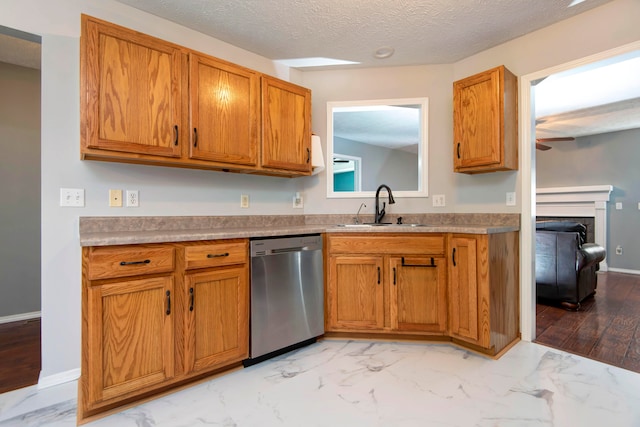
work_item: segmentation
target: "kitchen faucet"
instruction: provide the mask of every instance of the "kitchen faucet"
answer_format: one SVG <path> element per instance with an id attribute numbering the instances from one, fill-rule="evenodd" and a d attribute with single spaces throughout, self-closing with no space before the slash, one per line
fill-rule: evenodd
<path id="1" fill-rule="evenodd" d="M 379 208 L 379 196 L 380 192 L 383 188 L 387 190 L 389 204 L 394 204 L 395 202 L 392 193 L 391 189 L 387 185 L 383 184 L 377 188 L 375 198 L 375 223 L 379 225 L 386 212 L 385 211 L 386 204 L 384 201 L 381 211 Z"/>

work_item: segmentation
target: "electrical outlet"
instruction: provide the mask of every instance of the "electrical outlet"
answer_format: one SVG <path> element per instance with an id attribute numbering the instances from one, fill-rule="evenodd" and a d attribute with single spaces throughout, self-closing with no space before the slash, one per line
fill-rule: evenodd
<path id="1" fill-rule="evenodd" d="M 65 207 L 85 207 L 84 196 L 84 189 L 60 188 L 60 206 Z"/>
<path id="2" fill-rule="evenodd" d="M 444 207 L 446 204 L 445 199 L 445 195 L 433 195 L 432 206 L 435 207 Z"/>
<path id="3" fill-rule="evenodd" d="M 293 196 L 293 205 L 292 203 L 293 208 L 303 208 L 303 198 L 299 192 L 295 192 L 297 193 Z"/>
<path id="4" fill-rule="evenodd" d="M 137 190 L 126 190 L 126 206 L 129 207 L 139 207 L 139 191 Z"/>
<path id="5" fill-rule="evenodd" d="M 514 192 L 507 192 L 506 195 L 506 205 L 509 206 L 515 206 L 516 204 L 516 193 Z"/>
<path id="6" fill-rule="evenodd" d="M 618 245 L 615 250 L 616 254 L 617 255 L 621 255 L 623 253 L 623 249 L 621 245 Z"/>
<path id="7" fill-rule="evenodd" d="M 109 192 L 109 207 L 122 207 L 122 190 L 118 189 L 110 189 Z"/>
<path id="8" fill-rule="evenodd" d="M 243 194 L 241 196 L 240 207 L 243 208 L 249 208 L 249 195 Z"/>

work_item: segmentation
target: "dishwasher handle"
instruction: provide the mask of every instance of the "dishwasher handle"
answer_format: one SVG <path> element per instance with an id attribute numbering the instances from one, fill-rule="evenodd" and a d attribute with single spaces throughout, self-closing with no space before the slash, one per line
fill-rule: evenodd
<path id="1" fill-rule="evenodd" d="M 291 247 L 274 249 L 270 250 L 269 253 L 274 254 L 305 251 L 310 249 L 306 246 L 302 247 Z"/>

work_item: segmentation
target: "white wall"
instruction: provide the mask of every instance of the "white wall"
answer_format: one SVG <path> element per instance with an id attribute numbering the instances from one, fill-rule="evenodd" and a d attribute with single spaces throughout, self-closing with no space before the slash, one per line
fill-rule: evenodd
<path id="1" fill-rule="evenodd" d="M 180 215 L 299 214 L 290 207 L 294 191 L 304 191 L 306 213 L 355 212 L 362 199 L 326 200 L 325 173 L 307 178 L 291 179 L 262 177 L 144 166 L 79 161 L 79 41 L 80 13 L 85 13 L 226 59 L 263 72 L 287 78 L 287 69 L 277 69 L 269 60 L 109 0 L 61 0 L 54 2 L 31 0 L 3 0 L 0 25 L 43 35 L 42 150 L 42 245 L 43 377 L 79 368 L 80 362 L 80 249 L 78 241 L 78 217 L 98 215 Z M 430 194 L 446 194 L 448 212 L 520 212 L 519 207 L 504 207 L 505 192 L 519 189 L 520 172 L 467 176 L 452 173 L 452 82 L 456 79 L 502 63 L 519 75 L 640 39 L 640 27 L 633 18 L 640 15 L 640 3 L 636 0 L 617 0 L 575 18 L 487 51 L 456 64 L 338 71 L 292 72 L 289 78 L 313 89 L 313 128 L 324 140 L 326 136 L 326 101 L 429 96 L 429 138 Z M 136 209 L 106 208 L 108 188 L 140 189 L 141 208 Z M 86 188 L 86 208 L 58 208 L 59 187 Z M 430 199 L 400 199 L 390 212 L 432 212 Z M 239 210 L 239 196 L 242 191 L 251 195 L 251 209 Z"/>
<path id="2" fill-rule="evenodd" d="M 40 312 L 40 111 L 40 74 L 39 70 L 0 62 L 0 153 L 0 239 L 0 318 Z"/>

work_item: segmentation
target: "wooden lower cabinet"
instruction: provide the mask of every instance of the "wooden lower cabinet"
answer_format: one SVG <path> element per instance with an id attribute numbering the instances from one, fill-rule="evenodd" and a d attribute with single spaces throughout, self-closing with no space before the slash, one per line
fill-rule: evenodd
<path id="1" fill-rule="evenodd" d="M 390 262 L 390 317 L 392 330 L 411 332 L 431 332 L 442 333 L 446 331 L 447 325 L 447 297 L 446 264 L 444 257 L 413 256 L 411 257 L 391 257 Z"/>
<path id="2" fill-rule="evenodd" d="M 83 370 L 83 381 L 87 387 L 89 407 L 95 402 L 106 402 L 133 395 L 152 386 L 166 382 L 174 376 L 174 357 L 173 314 L 171 310 L 171 297 L 174 287 L 172 275 L 134 280 L 124 280 L 102 285 L 88 287 L 87 298 L 88 327 L 83 355 L 86 360 L 86 371 Z"/>
<path id="3" fill-rule="evenodd" d="M 383 266 L 383 258 L 375 256 L 339 256 L 330 257 L 329 272 L 329 304 L 328 329 L 380 330 L 384 329 L 384 298 L 382 274 Z"/>
<path id="4" fill-rule="evenodd" d="M 471 345 L 490 354 L 497 354 L 519 337 L 519 240 L 517 232 L 482 235 L 452 234 L 448 236 L 448 245 L 450 252 L 449 269 L 449 333 L 452 338 Z"/>
<path id="5" fill-rule="evenodd" d="M 227 362 L 242 360 L 248 358 L 249 332 L 248 320 L 249 304 L 247 270 L 244 266 L 238 268 L 224 269 L 188 274 L 185 279 L 185 290 L 188 295 L 188 312 L 186 318 L 185 336 L 186 340 L 185 353 L 185 365 L 187 372 L 200 371 L 217 367 Z"/>
<path id="6" fill-rule="evenodd" d="M 82 315 L 82 369 L 78 410 L 78 418 L 81 423 L 98 414 L 187 382 L 191 379 L 239 364 L 248 357 L 249 337 L 249 303 L 248 242 L 245 238 L 210 242 L 195 242 L 113 246 L 83 248 Z"/>
<path id="7" fill-rule="evenodd" d="M 444 260 L 444 237 L 440 235 L 427 237 L 387 236 L 352 236 L 331 236 L 327 238 L 329 255 L 327 289 L 327 309 L 326 330 L 331 332 L 416 333 L 445 333 L 447 325 L 446 285 L 446 264 Z M 397 242 L 393 245 L 384 245 L 390 239 Z M 383 255 L 365 254 L 368 252 L 387 253 Z M 436 252 L 425 256 L 420 252 Z M 341 250 L 355 254 L 340 254 Z"/>

